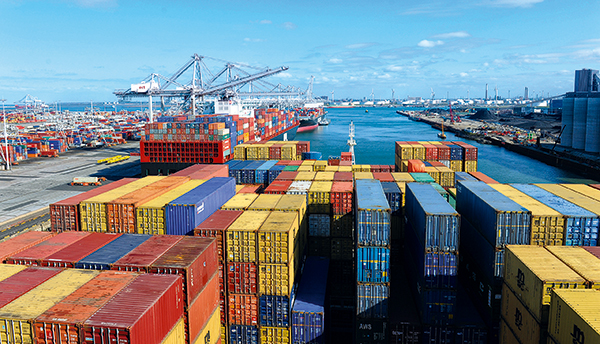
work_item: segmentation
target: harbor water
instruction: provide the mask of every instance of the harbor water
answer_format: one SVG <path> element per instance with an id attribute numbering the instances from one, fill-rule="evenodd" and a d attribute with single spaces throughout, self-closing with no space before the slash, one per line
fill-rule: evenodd
<path id="1" fill-rule="evenodd" d="M 397 114 L 395 110 L 419 110 L 410 108 L 327 108 L 327 116 L 332 122 L 327 126 L 321 126 L 313 131 L 296 134 L 296 140 L 305 140 L 311 142 L 311 150 L 321 152 L 324 160 L 331 156 L 339 156 L 341 152 L 349 150 L 347 143 L 350 120 L 355 124 L 355 152 L 356 164 L 394 164 L 395 141 L 438 141 L 438 131 L 426 123 L 413 121 L 404 116 Z M 581 176 L 574 173 L 557 168 L 497 146 L 481 144 L 477 142 L 458 137 L 451 133 L 446 131 L 447 141 L 464 141 L 478 148 L 478 170 L 501 183 L 596 183 L 598 182 Z"/>

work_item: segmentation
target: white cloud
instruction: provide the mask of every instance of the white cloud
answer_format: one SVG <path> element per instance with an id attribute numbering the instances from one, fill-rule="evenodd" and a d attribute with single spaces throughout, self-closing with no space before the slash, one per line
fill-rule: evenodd
<path id="1" fill-rule="evenodd" d="M 436 38 L 444 39 L 453 38 L 463 38 L 470 37 L 471 35 L 465 31 L 459 31 L 455 32 L 451 32 L 449 33 L 439 34 L 432 37 Z"/>
<path id="2" fill-rule="evenodd" d="M 387 70 L 397 72 L 395 71 L 400 71 L 404 70 L 404 67 L 400 66 L 392 65 L 387 67 Z"/>
<path id="3" fill-rule="evenodd" d="M 277 76 L 283 78 L 290 78 L 293 76 L 289 73 L 285 72 L 280 72 L 282 73 L 278 73 Z"/>
<path id="4" fill-rule="evenodd" d="M 346 45 L 346 48 L 351 49 L 361 49 L 370 47 L 376 44 L 372 43 L 356 43 L 358 44 L 354 44 Z"/>
<path id="5" fill-rule="evenodd" d="M 244 38 L 244 41 L 247 42 L 261 42 L 265 41 L 263 39 L 251 38 Z"/>
<path id="6" fill-rule="evenodd" d="M 465 72 L 462 72 L 461 71 L 460 76 L 464 78 L 464 77 L 468 77 L 469 75 L 469 74 Z"/>
<path id="7" fill-rule="evenodd" d="M 338 64 L 343 62 L 343 60 L 336 58 L 332 58 L 328 61 L 335 64 Z"/>
<path id="8" fill-rule="evenodd" d="M 268 20 L 264 19 L 266 20 L 262 20 L 261 19 L 260 24 L 272 24 L 272 21 L 270 20 Z"/>
<path id="9" fill-rule="evenodd" d="M 297 28 L 297 27 L 294 23 L 290 22 L 285 22 L 284 24 L 283 22 L 283 27 L 288 30 L 292 30 Z"/>
<path id="10" fill-rule="evenodd" d="M 385 79 L 390 79 L 391 77 L 391 75 L 387 73 L 384 74 L 376 76 L 378 77 L 376 78 Z"/>
<path id="11" fill-rule="evenodd" d="M 536 4 L 539 3 L 543 2 L 545 0 L 490 0 L 489 2 L 492 6 L 501 7 L 521 7 L 525 8 L 527 7 L 531 7 Z"/>
<path id="12" fill-rule="evenodd" d="M 83 7 L 112 7 L 117 6 L 117 0 L 71 0 L 71 2 L 73 2 L 77 5 Z"/>
<path id="13" fill-rule="evenodd" d="M 444 43 L 444 42 L 440 40 L 436 41 L 422 40 L 417 44 L 419 47 L 430 48 L 440 45 L 443 45 Z"/>

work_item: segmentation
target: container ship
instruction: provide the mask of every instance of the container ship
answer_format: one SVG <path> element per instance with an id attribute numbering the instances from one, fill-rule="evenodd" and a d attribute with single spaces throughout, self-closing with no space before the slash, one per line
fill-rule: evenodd
<path id="1" fill-rule="evenodd" d="M 299 122 L 299 126 L 297 132 L 306 132 L 314 130 L 318 128 L 320 120 L 325 114 L 322 104 L 306 104 L 303 108 L 297 109 Z"/>

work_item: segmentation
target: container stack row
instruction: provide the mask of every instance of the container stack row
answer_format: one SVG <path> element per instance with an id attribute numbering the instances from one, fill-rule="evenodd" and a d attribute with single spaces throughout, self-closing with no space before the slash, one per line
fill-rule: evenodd
<path id="1" fill-rule="evenodd" d="M 234 150 L 234 160 L 302 160 L 302 155 L 310 151 L 310 141 L 277 141 L 273 140 L 271 141 L 250 142 L 238 145 Z"/>
<path id="2" fill-rule="evenodd" d="M 210 343 L 216 343 L 219 336 L 218 276 L 216 255 L 217 245 L 214 239 L 174 236 L 161 236 L 76 232 L 65 232 L 50 236 L 32 246 L 26 243 L 31 235 L 21 238 L 17 237 L 4 242 L 1 248 L 7 264 L 0 265 L 0 276 L 9 277 L 3 271 L 20 271 L 0 282 L 3 293 L 0 302 L 0 316 L 6 326 L 2 326 L 3 338 L 23 338 L 21 342 L 40 343 L 97 343 L 115 340 L 145 343 L 205 343 L 206 336 L 216 338 Z"/>
<path id="3" fill-rule="evenodd" d="M 460 141 L 396 141 L 395 146 L 395 165 L 397 171 L 407 171 L 412 172 L 416 168 L 415 172 L 425 172 L 418 169 L 423 169 L 427 168 L 424 162 L 438 162 L 453 171 L 458 172 L 473 172 L 477 171 L 477 159 L 478 153 L 476 147 Z M 440 167 L 436 164 L 428 167 Z"/>

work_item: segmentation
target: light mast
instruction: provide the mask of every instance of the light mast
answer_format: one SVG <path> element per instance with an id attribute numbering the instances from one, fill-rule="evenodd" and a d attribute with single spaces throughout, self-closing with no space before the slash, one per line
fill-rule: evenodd
<path id="1" fill-rule="evenodd" d="M 355 160 L 354 147 L 357 144 L 355 140 L 354 141 L 355 131 L 353 122 L 352 120 L 349 126 L 349 138 L 347 142 L 348 146 L 350 147 L 349 150 L 349 151 L 352 155 L 352 162 L 353 166 L 355 164 Z"/>

